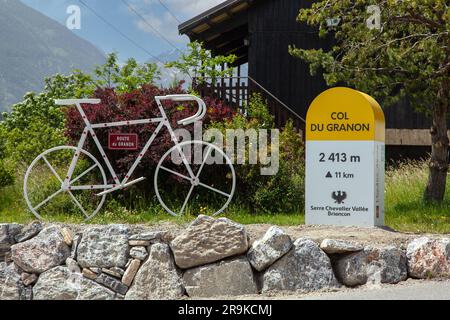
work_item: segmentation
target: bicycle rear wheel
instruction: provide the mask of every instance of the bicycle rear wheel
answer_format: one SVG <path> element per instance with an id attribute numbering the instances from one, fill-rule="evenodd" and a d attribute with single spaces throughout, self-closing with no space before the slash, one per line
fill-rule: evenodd
<path id="1" fill-rule="evenodd" d="M 25 175 L 24 182 L 24 196 L 27 204 L 30 210 L 38 219 L 53 220 L 66 216 L 76 217 L 82 215 L 86 221 L 91 219 L 99 212 L 105 201 L 106 195 L 101 196 L 97 196 L 97 194 L 107 189 L 107 181 L 105 173 L 97 159 L 85 150 L 81 150 L 80 154 L 77 154 L 77 148 L 70 146 L 60 146 L 48 150 L 39 155 L 32 163 L 29 167 Z M 79 158 L 73 172 L 69 185 L 65 187 L 63 183 L 67 176 L 70 164 L 75 155 Z"/>
<path id="2" fill-rule="evenodd" d="M 228 156 L 219 148 L 213 144 L 201 141 L 186 141 L 171 148 L 160 160 L 155 172 L 154 184 L 155 192 L 159 201 L 165 210 L 170 214 L 176 216 L 180 216 L 187 212 L 195 215 L 200 214 L 217 215 L 223 212 L 229 205 L 233 197 L 236 184 L 236 177 L 234 168 Z M 181 157 L 180 148 L 188 160 L 189 166 L 181 161 Z"/>

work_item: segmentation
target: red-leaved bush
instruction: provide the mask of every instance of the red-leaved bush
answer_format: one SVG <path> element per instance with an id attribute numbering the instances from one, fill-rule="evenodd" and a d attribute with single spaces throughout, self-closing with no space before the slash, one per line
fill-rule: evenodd
<path id="1" fill-rule="evenodd" d="M 150 84 L 130 93 L 118 94 L 112 89 L 99 89 L 94 93 L 94 98 L 102 99 L 99 105 L 82 105 L 83 109 L 91 124 L 133 120 L 161 117 L 159 110 L 154 97 L 172 94 L 185 94 L 180 83 L 178 87 L 170 89 L 162 89 Z M 125 175 L 134 162 L 147 141 L 156 128 L 156 124 L 128 126 L 96 129 L 95 131 L 97 136 L 120 179 Z M 152 177 L 157 164 L 166 151 L 170 149 L 173 145 L 167 130 L 163 128 L 146 154 L 135 172 L 135 176 Z M 225 105 L 222 101 L 205 97 L 204 100 L 207 106 L 207 114 L 203 120 L 204 125 L 214 121 L 221 121 L 232 118 L 234 114 L 233 108 Z M 136 133 L 139 138 L 139 147 L 137 151 L 108 150 L 108 133 Z M 170 102 L 164 102 L 164 108 L 174 130 L 180 127 L 176 122 L 194 114 L 197 108 L 196 104 L 188 103 Z M 73 145 L 77 145 L 85 125 L 77 109 L 73 107 L 68 109 L 66 113 L 66 135 Z M 92 138 L 88 138 L 83 148 L 90 152 L 101 162 L 101 157 Z M 193 124 L 185 127 L 193 136 Z"/>

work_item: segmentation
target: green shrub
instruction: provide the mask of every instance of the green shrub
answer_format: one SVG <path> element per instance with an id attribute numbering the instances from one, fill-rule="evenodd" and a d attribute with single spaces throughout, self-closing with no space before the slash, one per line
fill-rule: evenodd
<path id="1" fill-rule="evenodd" d="M 1 189 L 6 186 L 10 185 L 14 183 L 14 179 L 13 170 L 11 170 L 11 167 L 7 165 L 4 159 L 6 156 L 6 131 L 0 122 L 0 189 Z"/>
<path id="2" fill-rule="evenodd" d="M 277 174 L 266 176 L 261 175 L 262 164 L 250 165 L 248 159 L 248 152 L 246 152 L 245 165 L 235 165 L 237 180 L 237 184 L 236 201 L 250 210 L 257 213 L 262 212 L 278 213 L 283 212 L 296 212 L 303 209 L 304 203 L 304 146 L 301 137 L 294 129 L 292 122 L 290 120 L 280 133 L 279 146 L 279 170 Z M 247 116 L 240 114 L 235 115 L 230 121 L 220 122 L 213 123 L 211 127 L 218 129 L 223 133 L 228 129 L 271 129 L 275 128 L 274 121 L 268 110 L 267 104 L 259 94 L 254 94 L 251 98 L 247 110 Z M 248 150 L 248 140 L 246 148 Z"/>
<path id="3" fill-rule="evenodd" d="M 0 160 L 6 158 L 6 145 L 7 139 L 6 141 L 7 135 L 7 131 L 2 122 L 0 122 Z"/>
<path id="4" fill-rule="evenodd" d="M 264 177 L 250 177 L 255 179 L 256 183 L 255 191 L 250 197 L 253 206 L 265 212 L 277 213 L 284 212 L 295 212 L 304 208 L 304 152 L 303 143 L 299 134 L 294 130 L 292 122 L 290 120 L 280 134 L 280 159 L 279 170 L 276 175 Z"/>
<path id="5" fill-rule="evenodd" d="M 14 182 L 14 174 L 12 169 L 7 165 L 5 161 L 1 160 L 0 161 L 0 189 L 13 184 Z"/>
<path id="6" fill-rule="evenodd" d="M 53 127 L 43 119 L 37 118 L 27 126 L 23 128 L 14 128 L 7 133 L 4 145 L 5 153 L 15 164 L 25 164 L 29 165 L 39 154 L 49 148 L 66 144 L 66 140 L 63 129 Z"/>

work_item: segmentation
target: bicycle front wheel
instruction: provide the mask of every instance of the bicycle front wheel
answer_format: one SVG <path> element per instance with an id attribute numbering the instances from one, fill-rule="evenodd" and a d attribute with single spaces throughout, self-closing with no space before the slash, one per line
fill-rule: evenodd
<path id="1" fill-rule="evenodd" d="M 60 146 L 48 150 L 39 155 L 32 163 L 29 167 L 25 175 L 24 182 L 24 196 L 27 204 L 31 212 L 40 220 L 58 220 L 65 219 L 69 216 L 76 219 L 81 215 L 85 221 L 93 218 L 99 211 L 104 203 L 106 195 L 101 196 L 97 196 L 97 194 L 107 189 L 107 179 L 104 171 L 97 159 L 85 150 L 81 150 L 78 155 L 77 148 L 70 146 Z M 71 161 L 75 157 L 79 158 L 78 159 L 69 183 L 65 186 L 63 181 L 67 178 Z"/>
<path id="2" fill-rule="evenodd" d="M 161 159 L 155 171 L 154 184 L 155 192 L 163 208 L 171 215 L 180 216 L 186 213 L 197 214 L 217 215 L 223 212 L 229 205 L 234 195 L 236 184 L 236 177 L 234 168 L 228 156 L 219 148 L 213 144 L 201 141 L 186 141 L 171 148 Z"/>

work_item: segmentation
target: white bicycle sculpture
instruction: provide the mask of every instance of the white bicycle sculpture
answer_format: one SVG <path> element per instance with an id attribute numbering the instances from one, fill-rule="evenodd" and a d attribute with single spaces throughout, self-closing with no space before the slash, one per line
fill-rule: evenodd
<path id="1" fill-rule="evenodd" d="M 56 104 L 62 106 L 71 106 L 75 105 L 84 122 L 85 126 L 77 147 L 71 146 L 60 146 L 47 150 L 41 154 L 32 162 L 27 171 L 24 180 L 24 196 L 29 209 L 38 219 L 42 219 L 43 211 L 47 214 L 63 214 L 68 210 L 80 211 L 84 215 L 86 220 L 93 218 L 100 210 L 104 203 L 107 194 L 126 188 L 144 180 L 144 176 L 130 181 L 133 174 L 161 130 L 166 127 L 174 144 L 162 157 L 157 165 L 154 177 L 154 187 L 157 198 L 164 209 L 170 214 L 176 216 L 183 214 L 196 189 L 211 193 L 218 199 L 219 209 L 210 214 L 217 215 L 223 212 L 232 200 L 235 191 L 236 179 L 234 168 L 228 156 L 219 148 L 213 144 L 197 140 L 179 142 L 169 121 L 162 104 L 166 100 L 175 101 L 194 102 L 198 103 L 198 111 L 192 116 L 177 122 L 184 126 L 201 120 L 206 115 L 206 106 L 203 100 L 195 96 L 189 95 L 170 95 L 155 97 L 161 117 L 108 123 L 91 124 L 81 105 L 91 105 L 100 103 L 100 99 L 85 99 L 55 100 Z M 115 171 L 96 134 L 94 129 L 141 125 L 155 124 L 156 128 L 138 155 L 128 172 L 121 181 Z M 179 182 L 185 181 L 186 190 L 189 189 L 183 203 L 178 203 L 182 208 L 175 208 L 171 201 L 164 200 L 164 190 L 159 190 L 161 185 L 168 181 L 168 177 L 162 177 L 163 173 L 177 178 Z M 205 165 L 222 165 L 216 163 L 208 164 L 208 158 L 214 153 L 225 160 L 221 169 L 213 171 L 217 173 L 223 172 L 223 165 L 227 168 L 224 179 L 227 190 L 219 189 L 214 182 L 204 182 L 213 176 L 201 177 Z M 93 139 L 99 153 L 111 176 L 113 183 L 109 183 L 103 167 L 97 159 L 90 153 L 82 148 L 89 136 Z M 198 170 L 194 173 L 194 167 L 189 163 L 185 148 L 191 150 L 192 146 L 201 150 L 202 162 L 197 164 Z M 179 164 L 169 160 L 173 154 L 179 155 L 181 160 Z M 65 162 L 61 159 L 71 159 L 68 168 L 61 164 Z M 42 171 L 44 167 L 50 171 L 47 176 L 43 176 Z M 65 201 L 61 200 L 63 196 L 67 197 Z M 66 166 L 69 161 L 65 160 Z"/>

